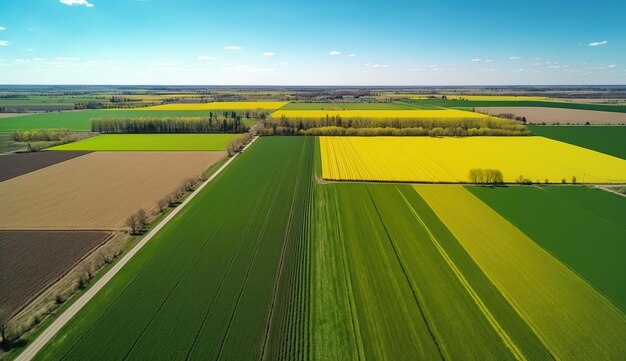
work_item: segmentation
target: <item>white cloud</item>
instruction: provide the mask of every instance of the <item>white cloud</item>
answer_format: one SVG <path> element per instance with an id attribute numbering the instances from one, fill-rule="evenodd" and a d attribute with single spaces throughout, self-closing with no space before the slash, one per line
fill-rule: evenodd
<path id="1" fill-rule="evenodd" d="M 285 61 L 281 62 L 278 64 L 284 66 L 286 65 L 289 65 L 289 63 Z"/>
<path id="2" fill-rule="evenodd" d="M 215 60 L 218 58 L 214 56 L 204 55 L 200 55 L 202 56 L 198 56 L 197 59 L 200 60 L 206 61 Z"/>
<path id="3" fill-rule="evenodd" d="M 79 58 L 73 57 L 57 57 L 56 60 L 61 61 L 75 61 L 79 60 Z"/>
<path id="4" fill-rule="evenodd" d="M 347 55 L 350 57 L 356 57 L 356 54 L 352 53 L 352 54 Z"/>
<path id="5" fill-rule="evenodd" d="M 415 68 L 411 69 L 411 71 L 416 72 L 416 71 L 420 71 L 423 69 L 419 68 Z"/>
<path id="6" fill-rule="evenodd" d="M 525 71 L 525 69 L 523 68 L 521 68 L 514 71 L 514 73 L 516 73 Z"/>
<path id="7" fill-rule="evenodd" d="M 614 68 L 617 66 L 615 64 L 611 64 L 606 67 L 610 68 Z"/>
<path id="8" fill-rule="evenodd" d="M 60 0 L 60 3 L 71 6 L 77 5 L 80 6 L 93 7 L 94 5 L 86 0 Z"/>
<path id="9" fill-rule="evenodd" d="M 370 64 L 372 63 L 366 63 L 363 65 L 368 66 L 372 65 Z"/>
<path id="10" fill-rule="evenodd" d="M 6 27 L 0 26 L 0 31 L 6 30 Z"/>
<path id="11" fill-rule="evenodd" d="M 592 42 L 587 45 L 590 47 L 594 47 L 606 45 L 609 42 L 605 40 L 603 41 Z"/>
<path id="12" fill-rule="evenodd" d="M 486 63 L 490 63 L 494 60 L 490 59 L 486 59 L 485 61 Z"/>
<path id="13" fill-rule="evenodd" d="M 10 43 L 6 40 L 0 40 L 0 46 L 8 46 L 9 44 Z"/>
<path id="14" fill-rule="evenodd" d="M 522 58 L 518 56 L 517 56 L 510 56 L 509 59 L 512 60 L 517 60 Z"/>
<path id="15" fill-rule="evenodd" d="M 530 65 L 535 66 L 541 65 L 541 63 L 533 63 Z"/>
<path id="16" fill-rule="evenodd" d="M 386 64 L 374 64 L 373 67 L 376 68 L 386 68 L 389 66 Z"/>
<path id="17" fill-rule="evenodd" d="M 229 45 L 224 47 L 224 50 L 238 50 L 236 51 L 242 50 L 242 47 L 237 45 Z"/>
<path id="18" fill-rule="evenodd" d="M 341 52 L 336 50 L 332 50 L 334 51 L 330 51 L 329 54 L 331 56 L 341 55 Z"/>
<path id="19" fill-rule="evenodd" d="M 35 50 L 32 48 L 27 48 L 26 51 L 28 52 L 32 52 Z"/>
<path id="20" fill-rule="evenodd" d="M 263 52 L 262 54 L 263 56 L 267 56 L 270 57 L 275 55 L 275 53 L 273 52 Z"/>
<path id="21" fill-rule="evenodd" d="M 482 60 L 479 58 L 475 58 L 470 60 L 472 62 L 477 62 Z"/>
<path id="22" fill-rule="evenodd" d="M 436 68 L 439 66 L 435 64 L 428 66 L 431 68 Z"/>

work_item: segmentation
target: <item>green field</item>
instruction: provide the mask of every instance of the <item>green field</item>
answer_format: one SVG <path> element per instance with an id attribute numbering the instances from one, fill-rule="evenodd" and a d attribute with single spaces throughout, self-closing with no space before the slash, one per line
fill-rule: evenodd
<path id="1" fill-rule="evenodd" d="M 91 130 L 90 119 L 100 117 L 130 117 L 134 118 L 141 117 L 159 118 L 164 117 L 199 117 L 208 115 L 208 111 L 202 111 L 192 110 L 188 111 L 170 110 L 161 111 L 149 110 L 83 110 L 77 111 L 42 113 L 5 118 L 0 118 L 0 132 L 9 132 L 13 130 L 23 130 L 53 128 L 65 128 L 74 131 L 87 131 Z M 244 120 L 244 124 L 249 126 L 253 125 L 250 121 L 246 124 Z"/>
<path id="2" fill-rule="evenodd" d="M 225 150 L 229 142 L 239 135 L 235 134 L 104 134 L 78 141 L 50 148 L 50 150 L 95 151 L 214 151 Z"/>
<path id="3" fill-rule="evenodd" d="M 343 360 L 372 359 L 413 359 L 513 359 L 521 353 L 530 359 L 551 359 L 542 343 L 482 272 L 419 196 L 410 186 L 347 184 L 316 185 L 314 200 L 316 221 L 312 234 L 313 280 L 312 359 L 339 359 Z"/>
<path id="4" fill-rule="evenodd" d="M 526 234 L 538 244 L 589 281 L 593 286 L 610 299 L 624 312 L 626 312 L 626 263 L 623 258 L 626 253 L 626 202 L 622 197 L 600 190 L 584 187 L 511 187 L 503 188 L 469 187 L 467 188 Z"/>
<path id="5" fill-rule="evenodd" d="M 303 103 L 293 102 L 287 104 L 280 108 L 280 110 L 392 110 L 415 109 L 412 106 L 396 102 L 392 103 L 319 103 Z"/>
<path id="6" fill-rule="evenodd" d="M 587 104 L 578 103 L 547 101 L 486 101 L 482 100 L 478 101 L 462 100 L 432 100 L 424 99 L 422 100 L 405 100 L 406 103 L 420 107 L 431 106 L 449 108 L 471 108 L 494 107 L 540 107 L 561 108 L 572 109 L 593 110 L 613 112 L 626 112 L 626 105 Z"/>
<path id="7" fill-rule="evenodd" d="M 259 359 L 270 352 L 270 345 L 287 346 L 272 340 L 279 326 L 267 322 L 293 298 L 278 299 L 275 287 L 279 271 L 290 272 L 289 267 L 281 267 L 283 251 L 290 242 L 295 242 L 301 229 L 304 204 L 311 182 L 313 139 L 297 138 L 265 138 L 257 141 L 199 194 L 187 207 L 140 251 L 103 290 L 66 325 L 38 356 L 39 360 L 80 359 L 240 359 L 244 360 Z M 295 325 L 297 315 L 290 313 Z"/>
<path id="8" fill-rule="evenodd" d="M 576 145 L 601 152 L 621 158 L 626 160 L 626 126 L 528 126 L 534 135 L 538 135 Z"/>

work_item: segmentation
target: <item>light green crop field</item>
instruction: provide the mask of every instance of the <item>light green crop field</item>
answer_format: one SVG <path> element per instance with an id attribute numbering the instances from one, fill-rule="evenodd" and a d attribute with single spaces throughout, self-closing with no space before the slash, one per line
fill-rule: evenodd
<path id="1" fill-rule="evenodd" d="M 175 117 L 200 117 L 209 115 L 209 111 L 203 110 L 136 110 L 88 110 L 59 112 L 41 113 L 5 118 L 0 118 L 0 132 L 9 132 L 13 130 L 24 130 L 54 128 L 65 128 L 72 131 L 91 131 L 91 126 L 90 119 L 104 117 L 119 117 L 130 118 L 147 117 L 152 118 Z M 254 122 L 244 120 L 245 125 L 251 126 Z M 218 113 L 221 111 L 212 111 Z"/>
<path id="2" fill-rule="evenodd" d="M 83 359 L 172 360 L 189 359 L 194 360 L 221 359 L 230 360 L 275 359 L 274 354 L 285 354 L 283 342 L 272 340 L 284 325 L 269 321 L 289 314 L 288 321 L 300 331 L 307 328 L 296 320 L 306 317 L 306 309 L 289 309 L 284 306 L 293 301 L 294 289 L 281 290 L 284 283 L 278 274 L 290 274 L 290 267 L 282 262 L 290 243 L 298 241 L 302 227 L 304 203 L 311 185 L 313 138 L 276 138 L 259 139 L 192 200 L 184 210 L 140 250 L 104 289 L 75 316 L 37 356 L 38 360 Z"/>
<path id="3" fill-rule="evenodd" d="M 212 151 L 225 150 L 229 142 L 239 135 L 237 134 L 105 134 L 89 138 L 79 141 L 50 148 L 50 150 L 97 151 Z"/>
<path id="4" fill-rule="evenodd" d="M 529 236 L 537 243 L 589 281 L 592 285 L 615 303 L 626 314 L 626 263 L 623 258 L 626 253 L 626 202 L 624 198 L 602 190 L 579 186 L 565 187 L 556 187 L 510 187 L 504 188 L 468 187 L 469 190 Z"/>

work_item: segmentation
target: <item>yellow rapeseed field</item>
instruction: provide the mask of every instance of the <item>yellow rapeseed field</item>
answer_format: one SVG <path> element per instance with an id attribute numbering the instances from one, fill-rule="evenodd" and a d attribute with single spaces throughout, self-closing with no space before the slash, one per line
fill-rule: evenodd
<path id="1" fill-rule="evenodd" d="M 320 137 L 323 179 L 334 180 L 420 182 L 469 182 L 469 171 L 474 168 L 497 169 L 503 173 L 504 181 L 512 183 L 520 176 L 535 182 L 561 183 L 564 178 L 569 184 L 575 176 L 578 183 L 619 183 L 626 182 L 626 160 L 576 146 L 542 137 L 439 137 Z"/>
<path id="2" fill-rule="evenodd" d="M 286 102 L 211 102 L 209 103 L 183 103 L 167 104 L 155 106 L 139 108 L 134 108 L 138 110 L 245 110 L 268 109 L 270 110 L 277 109 L 288 103 Z"/>
<path id="3" fill-rule="evenodd" d="M 547 252 L 526 235 L 462 186 L 430 185 L 416 185 L 414 187 L 502 294 L 545 344 L 556 360 L 609 360 L 622 359 L 626 351 L 626 319 L 621 312 L 578 275 Z"/>
<path id="4" fill-rule="evenodd" d="M 329 117 L 338 115 L 343 118 L 386 118 L 390 119 L 399 118 L 429 119 L 436 118 L 484 118 L 488 115 L 466 111 L 448 109 L 434 110 L 419 110 L 414 110 L 279 110 L 271 114 L 273 118 L 279 118 L 283 116 L 289 118 L 324 118 L 328 115 Z"/>

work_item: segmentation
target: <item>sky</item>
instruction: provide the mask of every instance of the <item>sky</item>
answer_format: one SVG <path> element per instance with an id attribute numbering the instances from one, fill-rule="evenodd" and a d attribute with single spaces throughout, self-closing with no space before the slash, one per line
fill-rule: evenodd
<path id="1" fill-rule="evenodd" d="M 626 84 L 626 0 L 516 0 L 351 1 L 298 1 L 224 0 L 220 1 L 178 0 L 0 0 L 0 84 L 93 84 L 246 85 L 515 85 Z"/>

